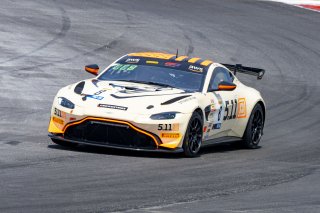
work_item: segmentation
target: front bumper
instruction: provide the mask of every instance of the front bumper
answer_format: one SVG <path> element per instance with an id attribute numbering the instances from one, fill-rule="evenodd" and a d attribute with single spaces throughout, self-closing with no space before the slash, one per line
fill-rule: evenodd
<path id="1" fill-rule="evenodd" d="M 80 144 L 94 146 L 101 147 L 118 149 L 125 150 L 130 150 L 148 152 L 154 152 L 173 153 L 179 153 L 183 152 L 183 148 L 168 149 L 160 147 L 154 149 L 146 148 L 129 147 L 117 145 L 113 145 L 100 143 L 95 142 L 95 143 L 84 141 L 67 139 L 65 138 L 61 135 L 57 135 L 50 133 L 47 135 L 52 139 L 53 139 L 66 142 Z"/>
<path id="2" fill-rule="evenodd" d="M 83 119 L 75 122 L 69 123 L 60 130 L 54 132 L 55 128 L 51 128 L 55 125 L 54 119 L 51 119 L 49 126 L 49 136 L 53 139 L 74 143 L 106 147 L 144 151 L 176 152 L 180 152 L 183 150 L 177 147 L 173 148 L 168 148 L 163 145 L 161 139 L 155 134 L 140 128 L 126 121 L 112 119 L 91 117 L 87 117 Z"/>

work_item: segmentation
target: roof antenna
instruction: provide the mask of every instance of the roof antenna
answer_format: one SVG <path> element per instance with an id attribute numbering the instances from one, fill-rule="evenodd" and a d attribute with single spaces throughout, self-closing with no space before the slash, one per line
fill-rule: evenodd
<path id="1" fill-rule="evenodd" d="M 176 53 L 176 58 L 178 58 L 178 47 Z"/>

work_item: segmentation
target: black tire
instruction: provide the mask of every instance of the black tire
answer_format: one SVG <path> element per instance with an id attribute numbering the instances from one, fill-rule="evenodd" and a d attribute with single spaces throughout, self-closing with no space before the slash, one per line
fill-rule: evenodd
<path id="1" fill-rule="evenodd" d="M 185 156 L 189 157 L 193 157 L 197 156 L 200 149 L 201 148 L 203 131 L 203 120 L 201 116 L 198 112 L 194 112 L 191 117 L 189 121 L 187 129 L 185 135 L 182 148 L 183 148 Z"/>
<path id="2" fill-rule="evenodd" d="M 51 138 L 52 142 L 58 145 L 66 147 L 75 147 L 79 145 L 77 143 L 67 142 L 56 139 Z"/>
<path id="3" fill-rule="evenodd" d="M 259 148 L 258 144 L 259 144 L 260 141 L 263 134 L 264 122 L 264 115 L 262 107 L 260 104 L 257 104 L 252 111 L 245 131 L 243 137 L 242 144 L 245 148 L 254 149 Z"/>

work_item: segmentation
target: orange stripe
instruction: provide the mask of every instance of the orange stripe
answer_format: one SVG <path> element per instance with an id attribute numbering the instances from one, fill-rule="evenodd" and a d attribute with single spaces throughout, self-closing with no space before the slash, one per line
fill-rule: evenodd
<path id="1" fill-rule="evenodd" d="M 190 63 L 194 63 L 202 58 L 192 58 L 187 61 Z"/>
<path id="2" fill-rule="evenodd" d="M 163 59 L 167 59 L 167 60 L 173 57 L 174 56 L 176 55 L 172 54 L 158 52 L 142 52 L 138 53 L 131 53 L 127 55 L 130 56 L 136 56 L 145 57 L 154 58 Z"/>
<path id="3" fill-rule="evenodd" d="M 174 60 L 179 61 L 181 61 L 189 57 L 187 56 L 180 56 Z"/>
<path id="4" fill-rule="evenodd" d="M 207 66 L 213 63 L 213 61 L 209 60 L 203 60 L 205 61 L 201 62 L 201 65 L 206 66 Z"/>
<path id="5" fill-rule="evenodd" d="M 67 124 L 63 129 L 62 131 L 65 132 L 66 129 L 70 126 L 76 125 L 81 123 L 87 120 L 94 120 L 110 122 L 122 124 L 125 124 L 129 126 L 136 131 L 137 131 L 150 137 L 153 139 L 157 146 L 159 146 L 159 144 L 156 138 L 151 134 L 143 130 L 136 127 L 130 123 L 126 121 L 117 120 L 104 118 L 88 117 L 85 118 L 79 121 Z"/>

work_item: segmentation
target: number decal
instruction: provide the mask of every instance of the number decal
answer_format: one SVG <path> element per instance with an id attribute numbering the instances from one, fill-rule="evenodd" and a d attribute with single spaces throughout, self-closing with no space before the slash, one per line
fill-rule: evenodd
<path id="1" fill-rule="evenodd" d="M 237 108 L 238 104 L 236 99 L 234 100 L 235 102 L 235 108 L 234 106 L 235 109 L 234 110 L 233 119 L 237 118 L 236 117 L 237 112 Z"/>
<path id="2" fill-rule="evenodd" d="M 172 129 L 172 124 L 159 124 L 158 126 L 158 130 L 171 131 Z"/>
<path id="3" fill-rule="evenodd" d="M 56 108 L 54 108 L 54 115 L 55 115 L 62 118 L 66 118 L 66 113 Z"/>
<path id="4" fill-rule="evenodd" d="M 61 115 L 61 111 L 56 108 L 54 108 L 54 115 L 58 116 L 59 117 L 63 117 Z"/>
<path id="5" fill-rule="evenodd" d="M 218 117 L 218 121 L 222 120 L 221 119 L 222 107 L 221 105 L 219 110 Z"/>
<path id="6" fill-rule="evenodd" d="M 158 130 L 161 131 L 179 131 L 179 124 L 158 124 Z"/>
<path id="7" fill-rule="evenodd" d="M 225 114 L 223 118 L 223 120 L 229 120 L 237 118 L 242 118 L 240 117 L 239 117 L 239 112 L 237 115 L 237 111 L 239 111 L 239 107 L 242 111 L 244 110 L 241 109 L 246 108 L 242 106 L 246 104 L 244 103 L 243 102 L 243 98 L 240 98 L 239 101 L 237 99 L 232 100 L 228 101 L 225 101 Z M 244 112 L 240 113 L 242 116 Z M 231 110 L 228 109 L 231 108 Z M 238 103 L 239 102 L 239 105 Z"/>

